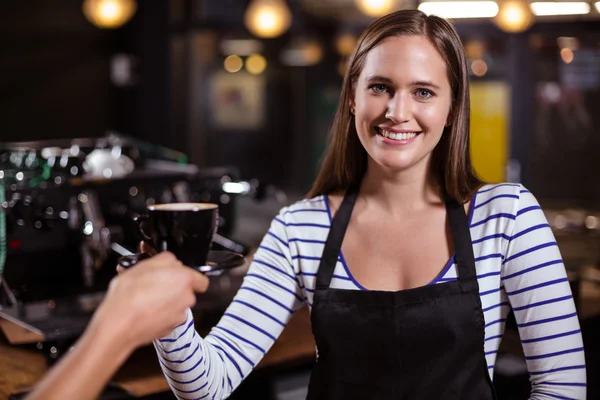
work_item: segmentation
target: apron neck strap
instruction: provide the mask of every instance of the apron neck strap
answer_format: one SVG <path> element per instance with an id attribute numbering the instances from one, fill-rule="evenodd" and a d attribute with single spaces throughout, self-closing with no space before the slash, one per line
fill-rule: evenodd
<path id="1" fill-rule="evenodd" d="M 357 184 L 348 188 L 343 200 L 332 221 L 331 227 L 327 238 L 317 273 L 316 289 L 328 289 L 340 254 L 343 241 L 357 197 L 359 188 Z"/>
<path id="2" fill-rule="evenodd" d="M 458 280 L 462 283 L 469 281 L 476 281 L 476 273 L 474 256 L 471 238 L 470 234 L 469 221 L 464 209 L 464 205 L 459 203 L 445 194 L 445 202 L 451 230 L 452 239 L 455 249 L 455 261 L 458 267 Z"/>

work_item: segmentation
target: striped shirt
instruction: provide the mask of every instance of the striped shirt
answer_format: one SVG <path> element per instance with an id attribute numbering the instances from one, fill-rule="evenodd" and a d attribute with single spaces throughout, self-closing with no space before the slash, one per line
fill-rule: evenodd
<path id="1" fill-rule="evenodd" d="M 472 200 L 469 222 L 485 324 L 484 352 L 491 377 L 509 309 L 514 311 L 532 385 L 531 399 L 586 399 L 586 374 L 581 331 L 566 273 L 557 244 L 543 212 L 534 196 L 520 184 L 504 184 L 482 186 Z M 295 311 L 305 304 L 312 305 L 317 270 L 333 217 L 325 195 L 284 207 L 273 221 L 254 257 L 241 287 L 219 322 L 204 339 L 195 332 L 191 311 L 186 322 L 178 327 L 168 336 L 154 342 L 162 369 L 175 395 L 181 399 L 226 399 L 257 364 L 273 344 Z M 353 277 L 341 252 L 330 286 L 334 288 L 353 290 L 366 290 Z M 457 267 L 452 258 L 431 284 L 437 284 L 457 279 Z"/>

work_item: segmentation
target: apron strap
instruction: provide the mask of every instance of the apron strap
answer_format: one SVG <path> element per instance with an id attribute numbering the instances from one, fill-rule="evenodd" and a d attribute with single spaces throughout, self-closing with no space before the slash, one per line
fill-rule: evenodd
<path id="1" fill-rule="evenodd" d="M 331 226 L 325 245 L 317 273 L 316 284 L 315 289 L 322 290 L 328 289 L 340 254 L 343 241 L 351 216 L 358 193 L 358 186 L 353 186 L 348 189 L 341 205 L 334 217 Z"/>
<path id="2" fill-rule="evenodd" d="M 455 261 L 458 266 L 458 279 L 461 284 L 467 284 L 471 281 L 476 283 L 476 272 L 474 256 L 471 238 L 468 218 L 465 212 L 463 205 L 445 195 L 445 200 L 451 231 L 453 241 L 455 249 Z"/>

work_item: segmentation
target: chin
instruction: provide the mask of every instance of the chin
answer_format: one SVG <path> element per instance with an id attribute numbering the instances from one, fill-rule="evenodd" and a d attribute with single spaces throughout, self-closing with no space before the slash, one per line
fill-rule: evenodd
<path id="1" fill-rule="evenodd" d="M 378 157 L 372 159 L 374 165 L 387 171 L 394 172 L 399 172 L 407 170 L 417 164 L 416 160 L 412 157 L 406 157 L 409 155 L 387 155 L 383 157 Z"/>

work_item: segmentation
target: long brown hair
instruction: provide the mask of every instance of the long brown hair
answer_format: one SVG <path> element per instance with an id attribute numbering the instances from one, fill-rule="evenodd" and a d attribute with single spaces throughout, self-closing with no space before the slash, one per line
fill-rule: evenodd
<path id="1" fill-rule="evenodd" d="M 367 154 L 359 140 L 350 107 L 357 81 L 362 70 L 368 53 L 386 38 L 393 36 L 425 36 L 438 51 L 446 63 L 453 98 L 450 114 L 449 123 L 432 155 L 432 168 L 440 184 L 450 197 L 460 202 L 468 201 L 481 184 L 473 169 L 470 158 L 469 121 L 470 107 L 467 64 L 461 40 L 450 22 L 435 16 L 428 16 L 419 10 L 401 10 L 382 17 L 370 24 L 360 37 L 353 53 L 349 59 L 338 107 L 330 134 L 329 144 L 317 177 L 307 196 L 308 198 L 346 189 L 352 185 L 359 184 L 363 177 L 367 167 Z"/>

